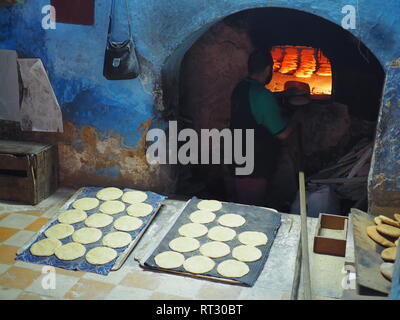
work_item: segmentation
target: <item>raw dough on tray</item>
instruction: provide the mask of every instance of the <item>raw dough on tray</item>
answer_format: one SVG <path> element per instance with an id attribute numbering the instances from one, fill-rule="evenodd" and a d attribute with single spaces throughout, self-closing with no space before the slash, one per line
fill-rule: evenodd
<path id="1" fill-rule="evenodd" d="M 262 251 L 257 248 L 253 246 L 245 245 L 241 245 L 236 247 L 232 250 L 232 256 L 236 259 L 243 262 L 253 262 L 259 260 L 262 256 Z"/>
<path id="2" fill-rule="evenodd" d="M 78 209 L 73 209 L 61 213 L 58 217 L 58 221 L 61 223 L 68 224 L 74 224 L 83 221 L 87 218 L 87 215 L 85 211 Z"/>
<path id="3" fill-rule="evenodd" d="M 93 228 L 102 228 L 107 226 L 112 223 L 113 219 L 111 216 L 104 214 L 99 213 L 95 213 L 88 217 L 85 221 L 86 226 Z"/>
<path id="4" fill-rule="evenodd" d="M 185 253 L 187 252 L 191 252 L 198 249 L 200 245 L 199 241 L 193 238 L 185 237 L 179 237 L 174 239 L 169 242 L 169 247 L 173 250 L 179 252 Z"/>
<path id="5" fill-rule="evenodd" d="M 381 253 L 381 258 L 386 261 L 393 261 L 393 263 L 396 259 L 396 256 L 398 248 L 396 247 L 391 247 L 384 249 Z"/>
<path id="6" fill-rule="evenodd" d="M 143 217 L 147 216 L 152 213 L 153 209 L 153 208 L 150 204 L 144 203 L 136 203 L 131 205 L 130 205 L 127 210 L 127 213 L 132 216 L 137 217 Z"/>
<path id="7" fill-rule="evenodd" d="M 106 201 L 114 200 L 118 199 L 123 195 L 123 191 L 117 188 L 113 187 L 108 187 L 110 188 L 105 188 L 97 192 L 96 197 L 101 200 Z"/>
<path id="8" fill-rule="evenodd" d="M 86 250 L 86 249 L 82 244 L 74 242 L 70 242 L 57 248 L 55 251 L 55 255 L 56 255 L 58 259 L 63 260 L 69 261 L 77 259 L 81 257 L 85 254 Z"/>
<path id="9" fill-rule="evenodd" d="M 395 245 L 393 242 L 387 239 L 380 234 L 377 230 L 377 226 L 373 225 L 374 226 L 368 226 L 366 229 L 367 235 L 373 240 L 377 243 L 383 246 L 388 247 L 394 247 Z"/>
<path id="10" fill-rule="evenodd" d="M 104 246 L 110 247 L 113 248 L 121 248 L 125 247 L 132 241 L 132 237 L 129 233 L 123 232 L 117 231 L 119 232 L 113 232 L 108 234 L 104 237 L 102 241 Z"/>
<path id="11" fill-rule="evenodd" d="M 191 213 L 189 217 L 192 222 L 195 223 L 205 224 L 214 221 L 214 220 L 216 216 L 213 212 L 205 210 L 198 210 Z"/>
<path id="12" fill-rule="evenodd" d="M 57 224 L 53 226 L 46 230 L 44 234 L 45 234 L 47 238 L 58 239 L 58 240 L 63 239 L 73 234 L 74 230 L 74 227 L 68 224 Z"/>
<path id="13" fill-rule="evenodd" d="M 203 200 L 198 203 L 197 208 L 201 210 L 216 211 L 220 210 L 222 207 L 222 203 L 216 200 Z"/>
<path id="14" fill-rule="evenodd" d="M 200 247 L 200 253 L 205 256 L 207 256 L 211 258 L 218 258 L 223 257 L 227 255 L 231 252 L 230 246 L 222 242 L 216 241 L 212 241 L 204 244 Z"/>
<path id="15" fill-rule="evenodd" d="M 115 221 L 114 226 L 115 229 L 121 231 L 130 232 L 134 231 L 138 229 L 143 225 L 143 221 L 141 219 L 134 217 L 126 216 L 122 216 Z"/>
<path id="16" fill-rule="evenodd" d="M 218 223 L 226 227 L 239 227 L 245 224 L 246 220 L 241 216 L 237 214 L 224 214 L 218 219 Z"/>
<path id="17" fill-rule="evenodd" d="M 241 243 L 245 245 L 255 246 L 266 245 L 268 241 L 268 239 L 267 235 L 261 232 L 250 231 L 246 231 L 239 234 L 238 238 Z"/>
<path id="18" fill-rule="evenodd" d="M 209 229 L 205 226 L 201 224 L 195 223 L 189 223 L 180 227 L 178 231 L 180 235 L 187 237 L 195 238 L 200 237 L 206 234 L 208 230 Z"/>
<path id="19" fill-rule="evenodd" d="M 74 202 L 72 206 L 76 209 L 80 209 L 84 211 L 92 210 L 92 209 L 96 208 L 99 204 L 99 200 L 95 198 L 89 198 L 85 197 L 87 198 L 82 198 Z"/>
<path id="20" fill-rule="evenodd" d="M 208 238 L 215 241 L 220 241 L 224 242 L 225 241 L 229 241 L 233 239 L 236 235 L 236 231 L 232 229 L 220 226 L 216 226 L 212 228 L 211 228 L 208 233 Z"/>
<path id="21" fill-rule="evenodd" d="M 42 256 L 44 257 L 53 255 L 56 249 L 62 245 L 62 242 L 57 239 L 46 238 L 33 244 L 30 249 L 31 254 L 37 256 Z"/>
<path id="22" fill-rule="evenodd" d="M 395 227 L 390 225 L 384 224 L 382 224 L 377 226 L 377 231 L 382 234 L 387 236 L 395 238 L 399 238 L 400 236 L 400 228 Z"/>
<path id="23" fill-rule="evenodd" d="M 386 263 L 381 264 L 380 269 L 380 271 L 385 278 L 390 281 L 392 281 L 393 277 L 394 269 L 394 263 L 384 262 Z"/>
<path id="24" fill-rule="evenodd" d="M 98 247 L 91 249 L 86 255 L 86 259 L 88 263 L 95 265 L 103 265 L 108 263 L 115 259 L 118 256 L 117 251 L 111 248 L 105 247 Z"/>
<path id="25" fill-rule="evenodd" d="M 154 259 L 156 264 L 160 267 L 162 268 L 169 269 L 174 269 L 180 267 L 184 263 L 185 257 L 180 253 L 172 251 L 166 251 L 156 255 Z"/>
<path id="26" fill-rule="evenodd" d="M 107 201 L 101 204 L 99 210 L 103 213 L 112 215 L 117 214 L 125 210 L 125 204 L 123 203 L 124 202 L 112 200 L 114 201 Z"/>
<path id="27" fill-rule="evenodd" d="M 400 222 L 397 221 L 385 216 L 381 215 L 378 217 L 382 222 L 383 223 L 399 228 L 400 228 Z"/>
<path id="28" fill-rule="evenodd" d="M 146 193 L 141 191 L 129 191 L 125 193 L 124 194 L 122 197 L 122 201 L 123 201 L 130 204 L 140 203 L 145 201 L 148 197 Z"/>
<path id="29" fill-rule="evenodd" d="M 102 236 L 102 231 L 98 229 L 94 228 L 81 228 L 73 233 L 72 237 L 73 241 L 78 243 L 85 244 L 90 244 L 98 241 Z"/>
<path id="30" fill-rule="evenodd" d="M 221 275 L 228 278 L 240 278 L 244 276 L 250 272 L 250 270 L 246 263 L 239 261 L 231 259 L 221 262 L 217 267 L 217 272 Z"/>
<path id="31" fill-rule="evenodd" d="M 193 256 L 189 258 L 184 261 L 183 266 L 185 270 L 191 273 L 200 274 L 206 273 L 212 270 L 215 266 L 215 263 L 211 258 L 200 255 L 196 255 L 198 256 Z"/>

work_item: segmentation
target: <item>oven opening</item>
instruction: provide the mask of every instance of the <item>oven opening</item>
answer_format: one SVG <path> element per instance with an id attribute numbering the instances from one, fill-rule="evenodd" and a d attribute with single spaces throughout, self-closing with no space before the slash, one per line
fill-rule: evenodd
<path id="1" fill-rule="evenodd" d="M 304 46 L 274 46 L 271 51 L 274 63 L 273 70 L 273 76 L 271 81 L 266 87 L 273 92 L 282 92 L 290 86 L 298 84 L 299 88 L 303 88 L 309 92 L 311 98 L 320 99 L 329 98 L 332 93 L 332 70 L 330 61 L 324 54 L 321 49 Z"/>

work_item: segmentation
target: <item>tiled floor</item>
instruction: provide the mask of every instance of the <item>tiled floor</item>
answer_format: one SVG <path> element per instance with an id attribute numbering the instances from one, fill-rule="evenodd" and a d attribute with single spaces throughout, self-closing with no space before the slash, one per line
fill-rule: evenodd
<path id="1" fill-rule="evenodd" d="M 158 272 L 144 271 L 133 258 L 135 251 L 118 271 L 112 271 L 108 276 L 104 276 L 86 272 L 72 271 L 19 261 L 15 261 L 16 251 L 58 212 L 53 200 L 48 198 L 45 209 L 14 205 L 7 210 L 7 206 L 0 202 L 0 299 L 17 299 L 26 300 L 49 299 L 96 299 L 157 300 L 194 299 L 198 300 L 255 299 L 289 299 L 292 276 L 288 276 L 288 270 L 281 270 L 281 275 L 277 276 L 275 271 L 271 277 L 270 266 L 278 267 L 273 258 L 275 249 L 271 250 L 270 260 L 253 288 L 247 288 Z M 281 250 L 280 245 L 287 249 L 288 243 L 282 228 L 282 239 L 276 241 L 276 250 Z M 62 191 L 64 200 L 58 197 L 59 207 L 73 194 Z"/>

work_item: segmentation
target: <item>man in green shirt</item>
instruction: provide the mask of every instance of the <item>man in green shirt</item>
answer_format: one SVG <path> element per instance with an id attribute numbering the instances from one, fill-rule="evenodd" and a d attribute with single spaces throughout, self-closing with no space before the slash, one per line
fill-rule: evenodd
<path id="1" fill-rule="evenodd" d="M 280 140 L 284 140 L 291 134 L 293 126 L 288 124 L 282 116 L 280 108 L 273 94 L 264 87 L 272 80 L 273 60 L 271 54 L 267 52 L 256 51 L 250 55 L 248 62 L 248 77 L 244 79 L 237 85 L 232 94 L 231 101 L 231 129 L 254 129 L 254 172 L 247 176 L 235 176 L 234 180 L 235 184 L 236 202 L 264 206 L 266 201 L 267 186 L 272 177 L 273 172 L 276 170 L 276 162 L 280 147 Z M 242 134 L 242 150 L 246 150 L 246 145 L 245 134 Z M 235 175 L 235 168 L 241 167 L 235 163 L 231 166 Z"/>

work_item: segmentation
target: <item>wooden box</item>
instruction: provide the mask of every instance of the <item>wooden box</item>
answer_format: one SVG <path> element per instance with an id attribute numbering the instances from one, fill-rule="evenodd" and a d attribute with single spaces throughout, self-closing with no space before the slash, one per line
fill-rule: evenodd
<path id="1" fill-rule="evenodd" d="M 314 238 L 314 252 L 316 253 L 333 255 L 340 256 L 345 256 L 346 252 L 346 247 L 348 224 L 348 218 L 343 216 L 333 215 L 329 214 L 321 213 L 318 222 L 317 227 L 316 234 Z"/>
<path id="2" fill-rule="evenodd" d="M 58 188 L 58 154 L 56 145 L 21 141 L 16 141 L 0 140 L 0 200 L 15 201 L 21 202 L 26 204 L 35 205 L 50 196 Z"/>

